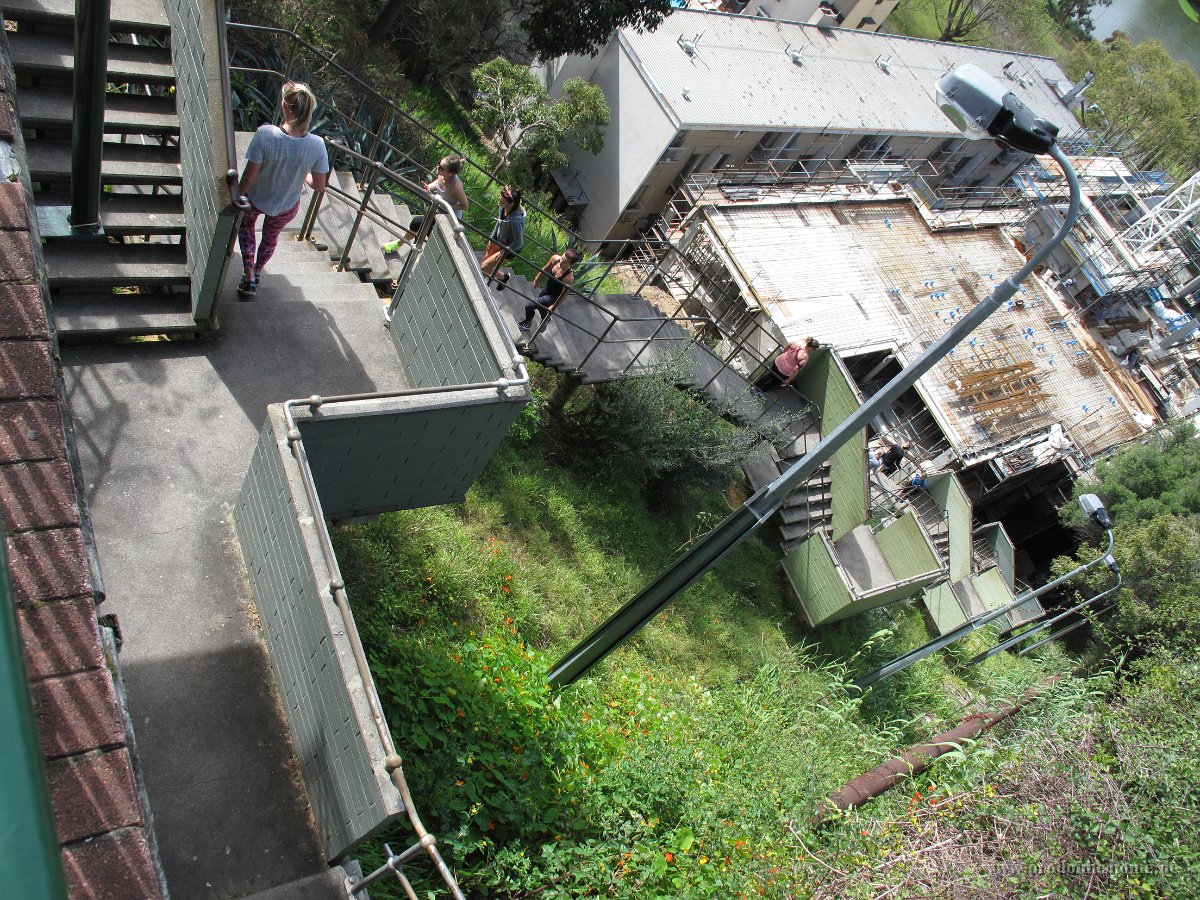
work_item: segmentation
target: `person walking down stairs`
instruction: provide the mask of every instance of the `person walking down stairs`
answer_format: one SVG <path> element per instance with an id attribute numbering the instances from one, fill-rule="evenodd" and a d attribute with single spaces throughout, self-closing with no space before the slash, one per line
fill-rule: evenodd
<path id="1" fill-rule="evenodd" d="M 574 280 L 573 266 L 582 258 L 582 253 L 574 248 L 569 248 L 559 255 L 552 256 L 546 265 L 534 278 L 533 284 L 536 288 L 544 277 L 546 283 L 538 297 L 526 304 L 524 320 L 518 323 L 518 327 L 521 332 L 530 332 L 535 312 L 540 310 L 545 318 L 557 306 Z"/>
<path id="2" fill-rule="evenodd" d="M 524 246 L 525 212 L 521 205 L 522 193 L 520 189 L 506 185 L 501 192 L 498 205 L 496 224 L 490 236 L 481 265 L 484 275 L 489 279 L 494 278 L 497 284 L 497 290 L 503 290 L 509 279 L 509 272 L 498 272 L 501 265 L 515 256 Z"/>
<path id="3" fill-rule="evenodd" d="M 266 124 L 257 129 L 246 152 L 247 161 L 239 185 L 239 193 L 250 203 L 250 208 L 243 216 L 238 234 L 245 274 L 238 287 L 238 295 L 247 298 L 255 296 L 262 272 L 275 252 L 281 232 L 295 216 L 299 208 L 302 187 L 307 184 L 315 191 L 324 191 L 330 166 L 324 142 L 321 138 L 308 132 L 316 102 L 314 94 L 304 83 L 287 82 L 282 89 L 284 120 L 282 127 Z M 256 245 L 256 226 L 259 216 L 264 216 L 261 241 Z"/>

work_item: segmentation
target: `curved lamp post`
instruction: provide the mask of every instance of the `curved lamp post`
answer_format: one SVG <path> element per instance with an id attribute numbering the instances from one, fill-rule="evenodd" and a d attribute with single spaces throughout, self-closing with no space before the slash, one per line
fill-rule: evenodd
<path id="1" fill-rule="evenodd" d="M 556 663 L 548 677 L 553 687 L 569 686 L 654 618 L 662 608 L 709 570 L 778 510 L 787 496 L 804 483 L 840 448 L 962 341 L 992 313 L 1017 293 L 1020 282 L 1040 266 L 1073 229 L 1080 207 L 1080 186 L 1072 165 L 1055 142 L 1057 127 L 1036 116 L 997 79 L 969 63 L 952 70 L 938 80 L 937 101 L 941 109 L 971 138 L 992 138 L 1010 147 L 1032 154 L 1048 153 L 1060 164 L 1070 186 L 1070 202 L 1062 225 L 1051 240 L 936 341 L 776 480 L 758 490 L 743 504 L 659 574 L 655 579 Z"/>

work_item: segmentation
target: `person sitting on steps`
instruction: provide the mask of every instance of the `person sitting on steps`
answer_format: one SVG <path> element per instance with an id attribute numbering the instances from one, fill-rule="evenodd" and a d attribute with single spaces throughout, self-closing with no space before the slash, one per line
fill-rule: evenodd
<path id="1" fill-rule="evenodd" d="M 445 156 L 439 163 L 432 179 L 423 185 L 425 189 L 448 203 L 459 221 L 470 205 L 467 197 L 459 174 L 463 169 L 465 161 L 463 157 L 455 156 Z M 405 239 L 410 242 L 420 230 L 424 221 L 425 216 L 416 216 L 411 219 Z"/>
<path id="2" fill-rule="evenodd" d="M 813 337 L 807 337 L 803 342 L 793 341 L 787 344 L 755 382 L 754 387 L 762 392 L 778 387 L 787 388 L 808 362 L 811 352 L 820 348 L 820 342 Z"/>
<path id="3" fill-rule="evenodd" d="M 573 266 L 582 259 L 582 254 L 578 249 L 569 248 L 561 254 L 553 256 L 533 280 L 533 284 L 536 288 L 544 277 L 546 283 L 538 297 L 525 305 L 525 320 L 519 322 L 518 327 L 521 332 L 529 332 L 532 326 L 534 314 L 540 310 L 545 318 L 560 303 L 568 288 L 574 281 Z"/>

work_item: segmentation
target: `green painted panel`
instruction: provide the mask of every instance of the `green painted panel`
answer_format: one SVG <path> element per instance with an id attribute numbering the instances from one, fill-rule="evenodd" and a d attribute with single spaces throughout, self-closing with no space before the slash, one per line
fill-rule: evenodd
<path id="1" fill-rule="evenodd" d="M 278 407 L 273 407 L 234 509 L 234 521 L 254 594 L 257 611 L 315 818 L 329 860 L 339 858 L 402 811 L 402 803 L 383 766 L 382 749 L 351 654 L 345 630 L 328 591 L 329 574 L 316 543 L 312 514 L 295 475 L 289 477 L 290 455 L 281 436 L 284 429 Z"/>
<path id="2" fill-rule="evenodd" d="M 932 574 L 925 581 L 903 583 L 860 597 L 841 610 L 838 615 L 828 621 L 834 621 L 854 615 L 895 602 L 914 597 L 921 593 L 925 586 L 938 576 Z"/>
<path id="3" fill-rule="evenodd" d="M 947 516 L 950 579 L 955 582 L 970 576 L 971 568 L 973 533 L 973 509 L 968 496 L 954 473 L 943 473 L 929 477 L 929 492 Z"/>
<path id="4" fill-rule="evenodd" d="M 875 538 L 880 551 L 891 569 L 897 580 L 909 580 L 940 569 L 939 563 L 915 516 L 911 512 L 907 512 L 876 533 Z"/>
<path id="5" fill-rule="evenodd" d="M 390 322 L 390 333 L 409 380 L 414 387 L 448 386 L 492 381 L 502 376 L 480 320 L 481 311 L 473 300 L 456 259 L 461 253 L 447 237 L 451 230 L 447 227 L 432 229 Z"/>
<path id="6" fill-rule="evenodd" d="M 924 603 L 939 633 L 944 634 L 966 623 L 967 618 L 956 598 L 948 582 L 943 582 L 928 589 L 923 596 Z"/>
<path id="7" fill-rule="evenodd" d="M 1015 552 L 1014 547 L 1002 524 L 997 522 L 982 526 L 980 534 L 992 548 L 994 558 L 1004 580 L 1010 590 L 1015 590 Z"/>
<path id="8" fill-rule="evenodd" d="M 0 803 L 5 811 L 5 827 L 0 830 L 0 884 L 8 884 L 13 894 L 29 900 L 59 900 L 67 896 L 48 784 L 18 625 L 16 600 L 11 585 L 4 541 L 0 541 L 0 703 L 0 723 L 4 736 L 0 751 L 4 774 L 0 789 Z M 100 797 L 76 796 L 71 799 L 85 810 L 100 802 Z"/>
<path id="9" fill-rule="evenodd" d="M 339 520 L 364 517 L 387 511 L 460 502 L 498 446 L 529 397 L 523 389 L 509 397 L 493 392 L 487 401 L 461 402 L 452 394 L 407 398 L 403 409 L 397 401 L 390 410 L 381 410 L 369 415 L 335 415 L 298 420 L 300 429 L 326 519 Z"/>
<path id="10" fill-rule="evenodd" d="M 971 582 L 985 608 L 989 610 L 996 609 L 1009 603 L 1013 600 L 1013 595 L 1005 583 L 999 569 L 995 567 L 991 567 L 972 577 Z"/>
<path id="11" fill-rule="evenodd" d="M 834 560 L 831 547 L 823 534 L 817 534 L 808 538 L 786 555 L 783 560 L 783 568 L 799 602 L 803 613 L 811 625 L 815 626 L 839 617 L 839 613 L 851 603 L 852 594 Z"/>
<path id="12" fill-rule="evenodd" d="M 856 387 L 835 352 L 824 348 L 813 355 L 794 383 L 799 391 L 817 406 L 821 414 L 821 431 L 825 435 L 856 411 L 862 402 Z M 860 433 L 837 450 L 830 461 L 832 504 L 832 538 L 837 540 L 868 519 L 865 433 Z"/>
<path id="13" fill-rule="evenodd" d="M 214 61 L 217 57 L 215 41 L 216 18 L 211 3 L 194 0 L 165 0 L 163 5 L 172 29 L 171 54 L 176 83 L 174 93 L 180 124 L 180 159 L 183 178 L 184 212 L 187 228 L 187 262 L 193 301 L 202 316 L 212 307 L 226 265 L 225 250 L 232 216 L 225 216 L 223 223 L 218 221 L 222 212 L 228 209 L 228 196 L 223 180 L 224 169 L 215 160 L 217 141 L 213 111 L 228 99 L 220 96 Z"/>

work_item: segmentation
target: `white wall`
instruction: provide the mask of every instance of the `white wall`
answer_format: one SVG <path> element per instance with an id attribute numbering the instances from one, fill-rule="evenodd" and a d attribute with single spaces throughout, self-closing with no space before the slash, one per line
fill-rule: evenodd
<path id="1" fill-rule="evenodd" d="M 612 114 L 604 149 L 596 156 L 569 145 L 564 148 L 571 158 L 571 164 L 589 201 L 580 221 L 580 232 L 586 238 L 601 238 L 613 235 L 617 221 L 636 192 L 641 187 L 676 134 L 676 128 L 651 87 L 647 85 L 619 41 L 612 41 L 595 60 L 595 68 L 588 74 L 572 59 L 556 75 L 552 93 L 568 77 L 576 75 L 592 82 L 603 90 Z M 661 208 L 662 196 L 646 197 L 654 203 L 649 209 Z M 620 229 L 621 234 L 632 234 L 635 226 L 631 223 Z"/>

